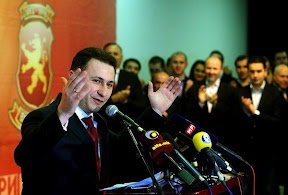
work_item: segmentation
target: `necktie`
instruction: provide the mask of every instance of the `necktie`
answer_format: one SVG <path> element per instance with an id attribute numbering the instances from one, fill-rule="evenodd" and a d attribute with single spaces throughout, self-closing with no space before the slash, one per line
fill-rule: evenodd
<path id="1" fill-rule="evenodd" d="M 97 163 L 98 174 L 99 180 L 100 178 L 100 162 L 98 152 L 98 132 L 96 127 L 94 126 L 92 117 L 90 116 L 91 117 L 83 118 L 82 120 L 88 127 L 87 129 L 89 134 L 94 142 L 95 146 L 96 163 Z"/>
<path id="2" fill-rule="evenodd" d="M 113 88 L 113 93 L 115 91 L 116 87 L 116 83 L 114 81 Z"/>

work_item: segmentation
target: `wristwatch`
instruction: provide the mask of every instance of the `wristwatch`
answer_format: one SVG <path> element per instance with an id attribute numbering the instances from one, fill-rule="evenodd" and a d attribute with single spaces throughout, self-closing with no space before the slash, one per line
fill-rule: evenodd
<path id="1" fill-rule="evenodd" d="M 260 111 L 259 110 L 255 110 L 254 114 L 259 116 L 260 115 Z"/>

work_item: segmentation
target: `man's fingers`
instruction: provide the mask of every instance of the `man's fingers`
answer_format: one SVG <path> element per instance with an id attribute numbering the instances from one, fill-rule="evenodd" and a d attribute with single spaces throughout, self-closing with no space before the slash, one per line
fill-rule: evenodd
<path id="1" fill-rule="evenodd" d="M 174 78 L 172 79 L 167 87 L 169 90 L 175 89 L 181 85 L 181 82 L 177 76 L 176 78 Z"/>
<path id="2" fill-rule="evenodd" d="M 150 80 L 148 83 L 148 95 L 152 95 L 153 91 L 153 84 Z"/>
<path id="3" fill-rule="evenodd" d="M 83 87 L 87 82 L 88 80 L 87 76 L 87 72 L 86 71 L 82 71 L 70 84 L 69 86 L 70 92 L 79 93 Z"/>
<path id="4" fill-rule="evenodd" d="M 174 78 L 173 76 L 170 76 L 168 80 L 161 86 L 164 88 L 168 88 Z"/>
<path id="5" fill-rule="evenodd" d="M 61 78 L 62 85 L 63 87 L 63 91 L 64 89 L 67 84 L 67 82 L 68 82 L 66 78 L 62 77 Z"/>
<path id="6" fill-rule="evenodd" d="M 173 94 L 174 96 L 178 96 L 180 93 L 182 89 L 182 87 L 181 86 L 177 88 Z"/>
<path id="7" fill-rule="evenodd" d="M 71 74 L 68 80 L 68 83 L 67 84 L 69 85 L 80 75 L 81 71 L 81 70 L 79 67 L 75 72 L 71 70 L 70 73 Z M 72 75 L 71 73 L 72 71 Z"/>

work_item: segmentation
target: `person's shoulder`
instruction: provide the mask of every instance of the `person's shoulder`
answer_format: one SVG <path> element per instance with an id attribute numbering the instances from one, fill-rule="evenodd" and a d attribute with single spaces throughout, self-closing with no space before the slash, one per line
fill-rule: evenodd
<path id="1" fill-rule="evenodd" d="M 265 89 L 268 93 L 269 94 L 273 95 L 274 96 L 282 96 L 282 94 L 280 90 L 275 86 L 271 84 L 268 84 L 268 82 L 265 86 L 264 91 Z"/>
<path id="2" fill-rule="evenodd" d="M 40 113 L 49 113 L 51 111 L 56 110 L 61 100 L 62 95 L 63 94 L 59 93 L 55 100 L 52 101 L 47 105 L 43 107 L 38 108 L 33 110 L 29 113 L 27 114 L 29 115 L 33 115 L 37 114 L 36 115 Z"/>
<path id="3" fill-rule="evenodd" d="M 120 72 L 120 76 L 122 73 L 122 75 L 134 77 L 136 76 L 137 78 L 137 75 L 131 72 L 129 72 L 125 70 L 121 69 Z"/>
<path id="4" fill-rule="evenodd" d="M 122 69 L 120 70 L 119 79 L 121 76 L 123 80 L 127 82 L 132 82 L 130 81 L 136 82 L 136 79 L 139 83 L 140 85 L 140 81 L 138 75 L 135 74 L 131 72 L 126 71 Z"/>
<path id="5" fill-rule="evenodd" d="M 220 83 L 220 87 L 230 91 L 234 91 L 236 89 L 228 83 L 221 81 Z"/>

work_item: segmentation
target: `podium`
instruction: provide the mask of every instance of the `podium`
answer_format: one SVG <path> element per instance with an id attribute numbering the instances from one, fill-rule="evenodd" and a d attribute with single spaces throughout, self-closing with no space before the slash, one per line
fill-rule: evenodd
<path id="1" fill-rule="evenodd" d="M 183 184 L 182 189 L 180 193 L 176 193 L 173 189 L 169 188 L 168 186 L 164 188 L 163 189 L 165 195 L 180 194 L 187 195 L 185 194 L 194 195 L 210 195 L 209 189 L 204 189 L 199 191 L 194 189 L 196 189 L 197 188 L 193 188 L 193 184 L 190 186 Z M 116 190 L 106 191 L 106 195 L 110 195 L 115 194 L 113 195 L 124 194 L 130 195 L 143 194 L 157 194 L 153 191 L 154 192 L 149 192 L 149 188 L 141 188 L 143 189 L 123 190 L 119 190 L 121 191 Z M 226 179 L 226 184 L 230 190 L 233 194 L 234 195 L 241 195 L 240 186 L 240 182 L 237 177 L 229 175 L 228 177 L 230 178 Z M 223 184 L 219 182 L 217 184 L 213 185 L 211 185 L 211 188 L 213 195 L 227 195 L 229 194 L 227 190 Z M 242 181 L 243 181 L 244 175 L 240 175 Z M 228 176 L 226 175 L 225 179 Z"/>
<path id="2" fill-rule="evenodd" d="M 241 194 L 240 187 L 240 182 L 237 177 L 231 177 L 230 179 L 226 180 L 226 184 L 233 194 L 234 195 L 239 195 Z M 211 186 L 212 193 L 216 195 L 227 195 L 229 194 L 227 190 L 223 184 L 219 182 L 216 184 Z M 198 195 L 210 195 L 210 193 L 208 189 L 206 189 L 196 192 L 189 192 L 189 190 L 188 188 L 187 190 L 185 185 L 181 193 L 185 194 Z M 244 176 L 241 176 L 242 182 Z"/>

